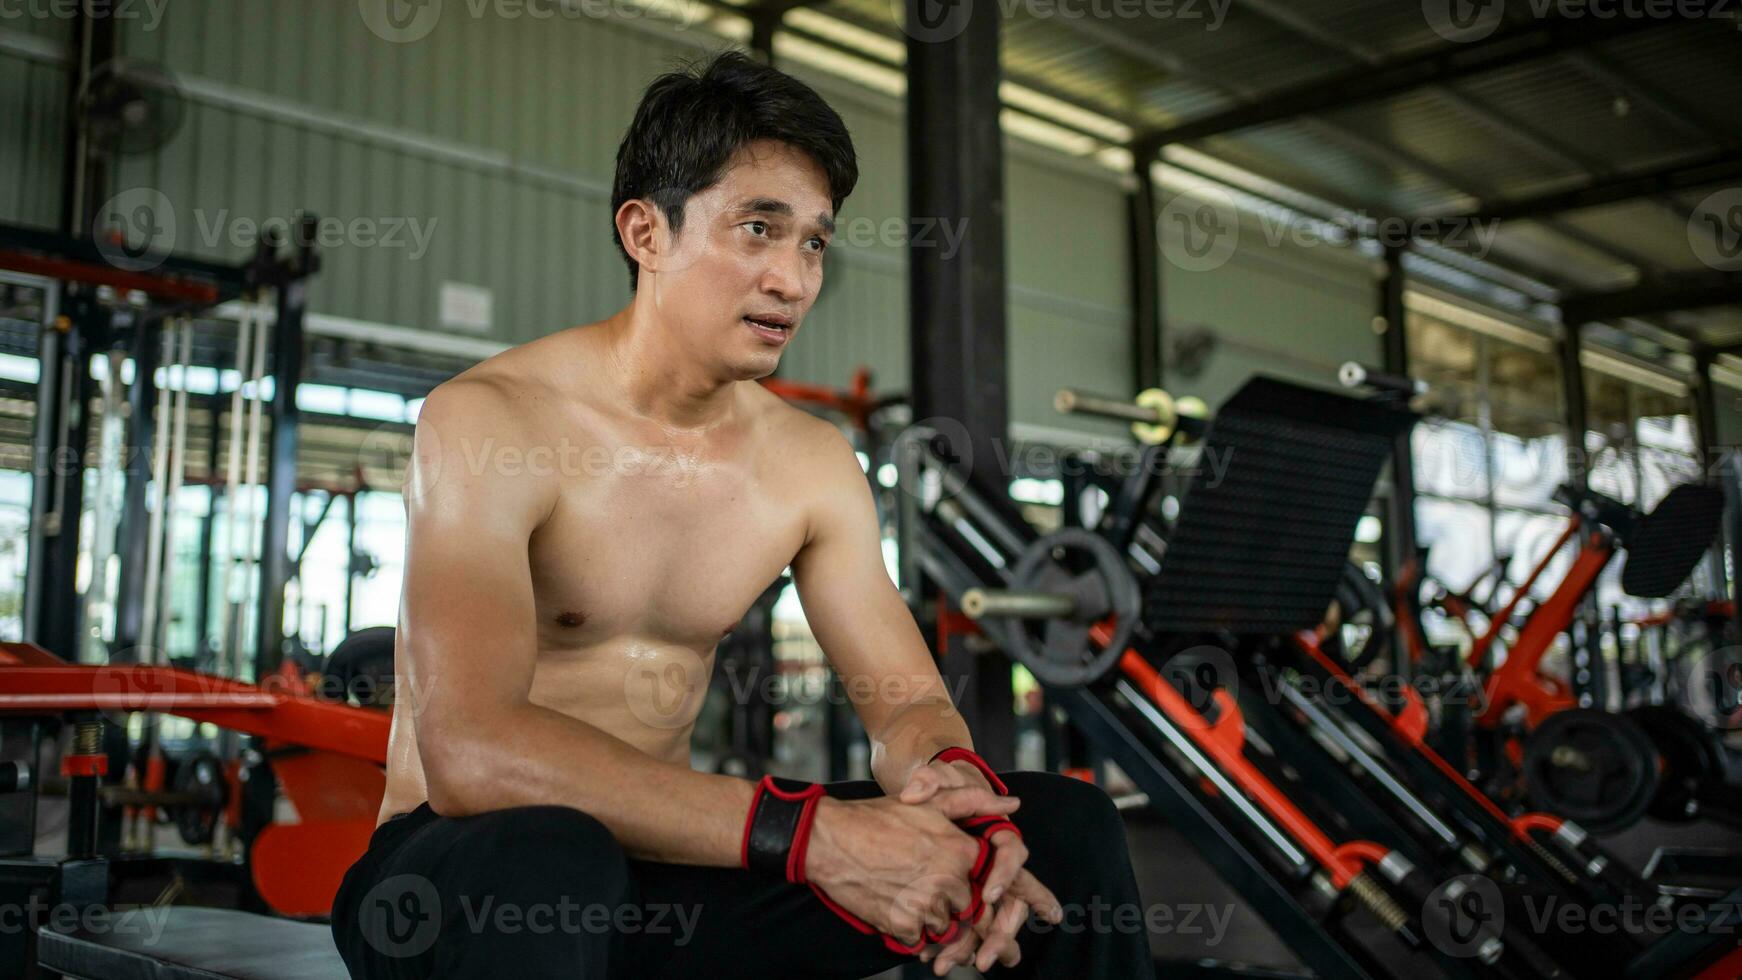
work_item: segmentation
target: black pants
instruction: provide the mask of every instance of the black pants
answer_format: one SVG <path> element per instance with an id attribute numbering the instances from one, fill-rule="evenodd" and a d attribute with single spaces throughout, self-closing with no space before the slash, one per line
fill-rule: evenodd
<path id="1" fill-rule="evenodd" d="M 362 980 L 514 976 L 532 978 L 775 977 L 860 978 L 911 960 L 887 951 L 878 937 L 862 936 L 828 910 L 807 887 L 745 870 L 655 863 L 629 859 L 606 827 L 583 811 L 563 806 L 519 807 L 459 818 L 439 817 L 425 804 L 378 827 L 365 854 L 349 869 L 335 900 L 332 921 L 336 943 L 353 977 Z M 1032 854 L 1026 867 L 1061 900 L 1066 918 L 1056 927 L 1031 916 L 1018 939 L 1024 956 L 1016 968 L 993 967 L 992 977 L 1150 978 L 1153 974 L 1143 916 L 1120 816 L 1104 792 L 1088 783 L 1047 773 L 1001 774 L 1023 805 L 1013 816 Z M 830 783 L 828 795 L 848 800 L 883 795 L 875 782 Z"/>

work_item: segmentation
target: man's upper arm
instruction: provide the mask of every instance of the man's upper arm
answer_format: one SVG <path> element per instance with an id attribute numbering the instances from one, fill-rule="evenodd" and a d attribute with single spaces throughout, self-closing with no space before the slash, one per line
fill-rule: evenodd
<path id="1" fill-rule="evenodd" d="M 465 764 L 458 734 L 488 729 L 488 716 L 526 699 L 536 662 L 535 611 L 528 551 L 530 535 L 549 513 L 552 491 L 547 479 L 527 476 L 525 470 L 501 465 L 504 453 L 530 449 L 512 398 L 487 383 L 461 381 L 440 388 L 426 400 L 418 422 L 413 463 L 407 479 L 407 548 L 400 625 L 421 756 L 434 796 L 446 762 Z"/>
<path id="2" fill-rule="evenodd" d="M 865 685 L 874 696 L 853 699 L 867 732 L 876 734 L 885 721 L 913 698 L 943 696 L 944 690 L 928 648 L 885 565 L 875 504 L 867 481 L 850 447 L 838 432 L 829 432 L 814 452 L 806 453 L 807 481 L 815 480 L 807 540 L 791 566 L 809 625 L 837 673 L 849 684 Z"/>

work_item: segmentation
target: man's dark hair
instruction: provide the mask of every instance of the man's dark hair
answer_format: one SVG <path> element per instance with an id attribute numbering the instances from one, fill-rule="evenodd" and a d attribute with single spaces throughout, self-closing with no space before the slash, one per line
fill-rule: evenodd
<path id="1" fill-rule="evenodd" d="M 662 75 L 650 84 L 618 149 L 611 203 L 613 217 L 626 200 L 649 198 L 664 212 L 674 233 L 681 229 L 686 199 L 719 181 L 737 151 L 755 140 L 779 140 L 809 155 L 826 174 L 833 208 L 837 213 L 859 177 L 855 153 L 847 128 L 836 112 L 810 87 L 787 74 L 736 52 L 724 52 L 703 65 Z M 631 290 L 636 289 L 638 264 L 628 255 L 613 220 L 613 238 L 629 266 Z"/>

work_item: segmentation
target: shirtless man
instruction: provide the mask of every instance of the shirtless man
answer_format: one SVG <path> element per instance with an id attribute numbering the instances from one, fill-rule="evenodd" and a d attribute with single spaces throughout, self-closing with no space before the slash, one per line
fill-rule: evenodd
<path id="1" fill-rule="evenodd" d="M 332 927 L 354 977 L 860 977 L 889 969 L 930 938 L 919 954 L 940 975 L 959 963 L 1016 975 L 1131 978 L 1150 975 L 1146 933 L 1109 909 L 1139 904 L 1118 812 L 1095 786 L 1044 773 L 994 774 L 979 762 L 920 633 L 885 571 L 870 489 L 850 447 L 833 426 L 786 405 L 755 382 L 773 372 L 819 292 L 834 217 L 858 176 L 845 124 L 811 89 L 779 72 L 732 53 L 652 83 L 619 150 L 613 199 L 616 235 L 631 272 L 634 300 L 609 319 L 550 335 L 490 359 L 436 389 L 423 405 L 407 487 L 408 547 L 396 655 L 399 684 L 379 826 L 336 897 Z M 690 740 L 719 640 L 788 564 L 815 635 L 849 692 L 871 741 L 873 782 L 769 787 L 689 769 Z"/>

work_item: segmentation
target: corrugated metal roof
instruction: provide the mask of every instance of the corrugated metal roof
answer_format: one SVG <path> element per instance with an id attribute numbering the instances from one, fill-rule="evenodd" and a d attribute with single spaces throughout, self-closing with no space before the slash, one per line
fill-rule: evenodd
<path id="1" fill-rule="evenodd" d="M 1607 40 L 1562 48 L 1485 72 L 1307 116 L 1210 136 L 1194 146 L 1259 178 L 1356 210 L 1378 215 L 1457 214 L 1663 168 L 1729 147 L 1742 152 L 1742 100 L 1734 95 L 1742 67 L 1742 34 L 1734 17 L 1660 21 L 1641 18 Z M 999 0 L 1005 10 L 1004 59 L 1010 71 L 1044 80 L 1083 104 L 1138 128 L 1163 129 L 1239 106 L 1261 105 L 1347 72 L 1431 53 L 1469 49 L 1437 33 L 1423 4 L 1393 0 L 1233 0 L 1219 21 L 1208 3 L 1147 4 L 1166 16 L 1116 16 L 1113 11 L 1146 9 L 1133 0 Z M 1559 214 L 1502 221 L 1487 257 L 1565 292 L 1620 288 L 1673 273 L 1712 271 L 1689 243 L 1689 217 L 1695 205 L 1721 184 Z M 1742 314 L 1721 308 L 1647 318 L 1663 331 L 1707 343 L 1742 335 Z M 896 27 L 888 0 L 832 0 L 828 7 L 849 7 Z M 1500 31 L 1535 27 L 1535 6 L 1509 3 Z"/>

